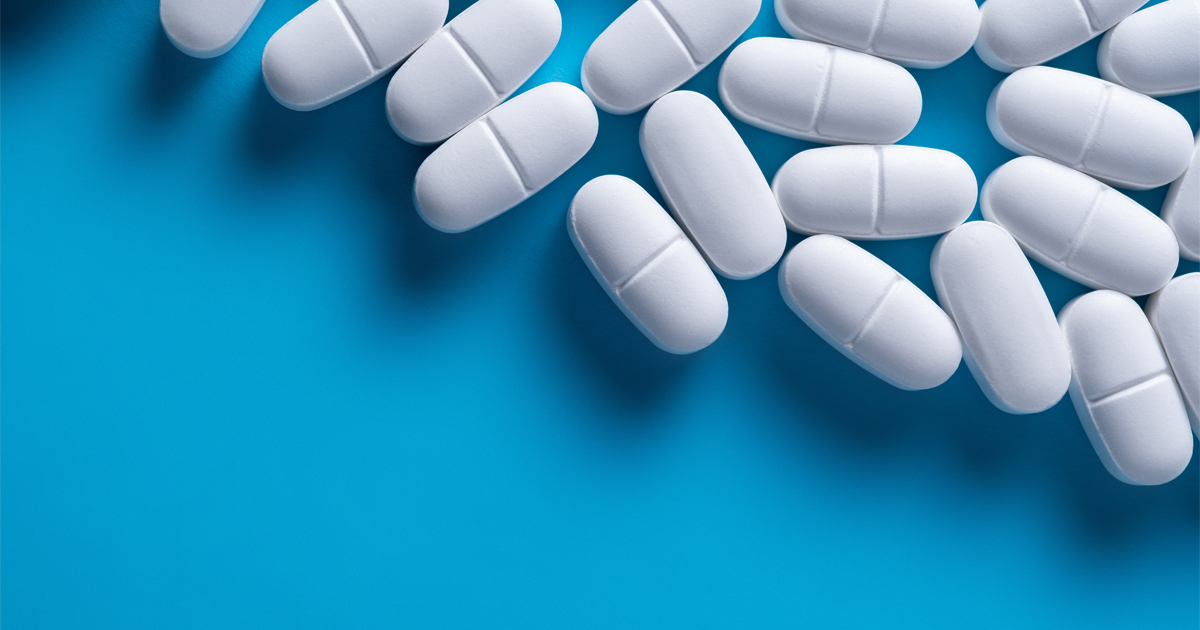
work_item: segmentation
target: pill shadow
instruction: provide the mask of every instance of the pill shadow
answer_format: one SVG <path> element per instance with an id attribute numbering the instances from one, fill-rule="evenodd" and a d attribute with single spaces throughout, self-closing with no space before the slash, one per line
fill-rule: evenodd
<path id="1" fill-rule="evenodd" d="M 63 21 L 75 13 L 76 6 L 80 4 L 79 0 L 5 0 L 0 6 L 0 45 L 5 55 L 23 50 L 27 46 L 31 44 L 44 33 L 62 25 Z"/>
<path id="2" fill-rule="evenodd" d="M 213 59 L 198 59 L 181 52 L 170 41 L 160 25 L 152 39 L 152 49 L 147 56 L 147 66 L 142 86 L 142 96 L 139 100 L 146 118 L 153 121 L 161 121 L 174 115 L 185 103 L 202 90 L 208 77 L 230 58 L 224 55 Z"/>

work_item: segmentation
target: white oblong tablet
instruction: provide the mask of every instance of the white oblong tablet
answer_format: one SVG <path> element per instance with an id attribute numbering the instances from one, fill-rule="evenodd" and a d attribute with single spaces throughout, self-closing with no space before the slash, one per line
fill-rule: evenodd
<path id="1" fill-rule="evenodd" d="M 827 144 L 891 144 L 906 136 L 918 122 L 922 107 L 920 88 L 913 77 L 903 68 L 891 62 L 869 55 L 814 42 L 766 37 L 743 41 L 726 59 L 719 76 L 719 93 L 727 109 L 743 122 L 786 136 Z"/>
<path id="2" fill-rule="evenodd" d="M 780 259 L 786 245 L 786 227 L 769 185 L 754 158 L 732 125 L 711 100 L 695 92 L 677 91 L 661 98 L 651 107 L 642 122 L 639 139 L 642 151 L 654 179 L 675 218 L 717 272 L 732 279 L 747 279 L 764 273 Z"/>
<path id="3" fill-rule="evenodd" d="M 998 85 L 990 96 L 987 109 L 988 126 L 999 143 L 1020 155 L 1036 155 L 1057 161 L 1118 187 L 1143 190 L 1167 184 L 1179 177 L 1187 167 L 1193 149 L 1192 132 L 1186 119 L 1174 109 L 1149 97 L 1094 77 L 1050 67 L 1032 67 L 1017 71 Z"/>
<path id="4" fill-rule="evenodd" d="M 414 184 L 414 198 L 417 211 L 428 224 L 441 231 L 454 233 L 469 230 L 499 215 L 528 198 L 562 175 L 589 151 L 597 136 L 598 120 L 595 107 L 581 90 L 565 83 L 548 83 L 528 91 L 494 109 L 465 128 L 433 152 L 418 169 Z"/>
<path id="5" fill-rule="evenodd" d="M 1173 230 L 1178 242 L 1180 256 L 1195 261 L 1200 261 L 1200 133 L 1196 138 L 1196 146 L 1190 165 L 1183 175 L 1171 185 L 1159 215 Z"/>
<path id="6" fill-rule="evenodd" d="M 386 103 L 389 120 L 396 133 L 411 144 L 431 144 L 442 142 L 506 99 L 540 67 L 556 46 L 561 32 L 561 15 L 554 0 L 480 0 L 455 18 L 427 41 L 396 72 L 388 87 Z"/>
<path id="7" fill-rule="evenodd" d="M 1072 362 L 1073 372 L 1069 393 L 1090 441 L 1107 469 L 1119 480 L 1136 485 L 1158 485 L 1174 479 L 1187 467 L 1192 455 L 1192 436 L 1183 399 L 1154 330 L 1137 304 L 1127 296 L 1111 291 L 1095 291 L 1076 298 L 1063 308 L 1058 318 Z"/>
<path id="8" fill-rule="evenodd" d="M 1145 312 L 1165 351 L 1186 405 L 1193 432 L 1200 438 L 1200 361 L 1200 273 L 1194 272 L 1175 278 L 1147 301 Z"/>
<path id="9" fill-rule="evenodd" d="M 1111 289 L 1135 296 L 1148 294 L 1158 290 L 1172 278 L 1178 265 L 1177 244 L 1169 227 L 1151 212 L 1119 192 L 1077 171 L 1042 158 L 1021 157 L 1004 164 L 987 178 L 980 196 L 980 205 L 984 217 L 1009 231 L 1029 256 L 1058 273 L 1092 288 Z"/>
<path id="10" fill-rule="evenodd" d="M 613 114 L 629 114 L 643 109 L 665 94 L 680 86 L 719 56 L 753 23 L 759 12 L 762 0 L 639 0 L 615 20 L 593 43 L 585 55 L 581 73 L 582 85 L 597 107 Z"/>
<path id="11" fill-rule="evenodd" d="M 785 30 L 798 39 L 822 41 L 837 46 L 886 58 L 906 67 L 919 68 L 938 68 L 953 62 L 972 48 L 980 27 L 980 13 L 975 0 L 775 0 L 776 15 Z"/>
<path id="12" fill-rule="evenodd" d="M 1151 96 L 1164 96 L 1200 90 L 1200 0 L 1170 0 L 1133 14 L 1108 32 L 1101 41 L 1097 58 L 1100 75 L 1107 80 Z"/>
<path id="13" fill-rule="evenodd" d="M 1019 68 L 1041 64 L 1075 48 L 1112 27 L 1145 4 L 1147 0 L 988 0 L 980 6 L 981 26 L 974 48 L 981 59 L 992 68 L 1004 72 L 1011 72 Z"/>
<path id="14" fill-rule="evenodd" d="M 974 221 L 958 227 L 941 238 L 934 249 L 931 261 L 932 276 L 940 304 L 956 324 L 964 342 L 964 358 L 972 374 L 990 401 L 1003 411 L 1015 414 L 1037 413 L 1053 406 L 1067 393 L 1071 375 L 1070 360 L 1051 305 L 1035 273 L 1014 238 L 999 225 L 985 221 Z"/>
<path id="15" fill-rule="evenodd" d="M 928 389 L 943 384 L 956 370 L 962 357 L 962 345 L 953 322 L 927 295 L 885 263 L 858 246 L 840 237 L 819 234 L 801 241 L 785 258 L 780 270 L 780 289 L 786 304 L 817 334 L 854 362 L 891 385 L 908 390 Z"/>
<path id="16" fill-rule="evenodd" d="M 659 348 L 675 354 L 688 354 L 705 348 L 718 338 L 726 325 L 729 307 L 723 289 L 704 259 L 664 209 L 643 189 L 630 179 L 614 175 L 597 177 L 584 185 L 574 198 L 568 213 L 568 231 L 575 246 L 597 280 L 631 321 Z"/>
<path id="17" fill-rule="evenodd" d="M 441 27 L 448 12 L 448 0 L 319 0 L 282 27 L 270 38 L 263 52 L 262 67 L 264 79 L 270 93 L 284 106 L 299 111 L 314 110 L 338 100 L 364 87 L 397 66 Z"/>
<path id="18" fill-rule="evenodd" d="M 970 166 L 956 154 L 936 149 L 897 145 L 819 147 L 801 152 L 786 162 L 776 174 L 772 186 L 788 228 L 804 234 L 832 234 L 851 239 L 872 240 L 913 238 L 944 233 L 963 223 L 973 210 L 977 199 L 978 185 Z"/>
<path id="19" fill-rule="evenodd" d="M 223 54 L 228 51 L 238 42 L 260 10 L 264 0 L 160 0 L 160 19 L 169 40 L 182 52 L 197 58 L 212 58 Z"/>

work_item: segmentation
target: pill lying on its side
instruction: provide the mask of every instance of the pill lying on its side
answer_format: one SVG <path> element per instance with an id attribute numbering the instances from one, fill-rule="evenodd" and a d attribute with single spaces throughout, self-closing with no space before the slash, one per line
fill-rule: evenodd
<path id="1" fill-rule="evenodd" d="M 816 42 L 764 37 L 747 40 L 734 49 L 724 63 L 719 76 L 719 93 L 727 109 L 743 122 L 786 136 L 827 144 L 891 144 L 906 136 L 917 125 L 922 109 L 921 91 L 915 79 L 902 67 L 877 57 Z"/>
<path id="2" fill-rule="evenodd" d="M 1196 138 L 1196 146 L 1189 166 L 1186 172 L 1171 185 L 1159 215 L 1173 230 L 1178 242 L 1180 256 L 1195 261 L 1200 261 L 1200 133 Z"/>
<path id="3" fill-rule="evenodd" d="M 913 238 L 944 233 L 963 223 L 973 210 L 977 199 L 978 183 L 970 166 L 955 154 L 937 149 L 896 145 L 819 147 L 801 152 L 786 162 L 776 174 L 772 186 L 788 228 L 804 234 L 832 234 L 852 239 L 872 240 Z"/>
<path id="4" fill-rule="evenodd" d="M 263 53 L 262 70 L 265 82 L 272 96 L 285 107 L 301 111 L 314 110 L 336 101 L 366 86 L 397 66 L 442 26 L 448 12 L 448 0 L 318 0 L 278 30 L 269 40 Z"/>
<path id="5" fill-rule="evenodd" d="M 801 241 L 784 259 L 779 278 L 781 292 L 786 303 L 817 334 L 854 362 L 891 385 L 908 390 L 928 389 L 944 383 L 956 371 L 962 357 L 962 345 L 953 322 L 927 295 L 885 263 L 853 243 L 833 235 L 817 235 Z"/>
<path id="6" fill-rule="evenodd" d="M 957 326 L 964 343 L 964 359 L 987 398 L 1001 410 L 1015 414 L 1037 413 L 1053 406 L 1066 394 L 1071 378 L 1070 360 L 1052 307 L 1035 273 L 1014 238 L 999 225 L 985 221 L 974 221 L 958 227 L 941 238 L 934 249 L 931 261 L 932 276 L 940 304 Z"/>
<path id="7" fill-rule="evenodd" d="M 790 35 L 799 39 L 821 41 L 837 46 L 886 58 L 906 67 L 931 69 L 945 66 L 965 54 L 974 44 L 980 25 L 980 12 L 974 0 L 776 0 L 775 7 L 778 20 Z"/>
<path id="8" fill-rule="evenodd" d="M 1181 394 L 1155 333 L 1143 312 L 1131 298 L 1112 291 L 1102 291 L 1087 293 L 1066 304 L 1058 318 L 1072 362 L 1073 374 L 1069 393 L 1089 439 L 1106 468 L 1119 480 L 1136 485 L 1158 485 L 1174 479 L 1187 467 L 1192 455 L 1192 434 Z"/>
<path id="9" fill-rule="evenodd" d="M 617 18 L 592 44 L 583 60 L 581 74 L 582 85 L 597 107 L 613 114 L 629 114 L 647 107 L 660 97 L 680 86 L 719 56 L 753 23 L 759 12 L 762 0 L 639 0 Z"/>
<path id="10" fill-rule="evenodd" d="M 389 120 L 396 133 L 411 144 L 431 144 L 443 141 L 506 99 L 540 67 L 556 46 L 561 32 L 561 15 L 554 0 L 481 0 L 459 15 L 433 36 L 404 63 L 392 78 L 387 91 L 386 103 Z"/>
<path id="11" fill-rule="evenodd" d="M 1115 186 L 1137 190 L 1153 188 L 1173 182 L 1186 169 L 1193 150 L 1192 130 L 1183 115 L 1167 105 L 1123 87 L 1086 75 L 1048 67 L 1032 67 L 1017 71 L 997 86 L 988 101 L 987 123 L 997 141 L 1017 154 L 1043 156 L 1084 172 Z"/>
<path id="12" fill-rule="evenodd" d="M 527 199 L 563 174 L 590 150 L 598 133 L 598 120 L 595 107 L 581 90 L 565 83 L 548 83 L 515 97 L 469 125 L 438 148 L 419 166 L 414 183 L 414 201 L 420 216 L 433 227 L 444 232 L 462 232 L 488 221 Z"/>
<path id="13" fill-rule="evenodd" d="M 1100 75 L 1107 80 L 1151 96 L 1164 96 L 1200 90 L 1200 0 L 1170 0 L 1133 14 L 1108 32 L 1101 41 L 1097 58 Z"/>
<path id="14" fill-rule="evenodd" d="M 594 179 L 583 186 L 574 198 L 568 213 L 568 230 L 573 243 L 597 280 L 631 321 L 659 348 L 675 354 L 688 354 L 705 348 L 718 338 L 727 324 L 728 304 L 723 289 L 701 255 L 663 208 L 643 189 L 630 179 L 609 175 Z"/>
<path id="15" fill-rule="evenodd" d="M 980 205 L 984 217 L 1009 231 L 1029 256 L 1058 273 L 1092 288 L 1111 289 L 1135 296 L 1148 294 L 1158 290 L 1172 278 L 1178 265 L 1178 250 L 1174 235 L 1166 224 L 1151 212 L 1119 192 L 1081 173 L 1057 163 L 1037 157 L 1021 157 L 1004 164 L 987 178 L 980 196 Z"/>
<path id="16" fill-rule="evenodd" d="M 981 22 L 979 34 L 974 47 L 979 57 L 989 66 L 1003 72 L 1012 72 L 1018 68 L 1042 64 L 1077 47 L 1112 27 L 1145 4 L 1147 0 L 988 0 L 980 6 Z"/>
<path id="17" fill-rule="evenodd" d="M 673 215 L 717 273 L 732 279 L 747 279 L 764 273 L 780 259 L 786 246 L 786 227 L 770 187 L 753 156 L 729 121 L 711 100 L 696 92 L 678 91 L 662 97 L 650 108 L 642 122 L 639 138 L 642 151 L 653 177 Z"/>
<path id="18" fill-rule="evenodd" d="M 1200 273 L 1190 273 L 1174 279 L 1147 301 L 1145 312 L 1157 334 L 1166 354 L 1184 399 L 1193 432 L 1200 438 L 1200 361 Z"/>
<path id="19" fill-rule="evenodd" d="M 212 58 L 223 54 L 231 49 L 241 38 L 262 7 L 264 0 L 160 0 L 160 19 L 167 37 L 180 51 L 197 58 Z"/>

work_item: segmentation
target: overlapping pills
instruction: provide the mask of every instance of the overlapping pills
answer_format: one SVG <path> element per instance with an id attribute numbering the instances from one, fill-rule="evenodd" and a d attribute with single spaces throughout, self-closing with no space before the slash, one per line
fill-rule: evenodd
<path id="1" fill-rule="evenodd" d="M 160 19 L 169 40 L 182 52 L 197 58 L 212 58 L 223 54 L 228 51 L 238 42 L 260 10 L 264 0 L 160 0 Z"/>
<path id="2" fill-rule="evenodd" d="M 987 0 L 980 6 L 981 24 L 975 48 L 980 58 L 991 67 L 1002 72 L 1011 72 L 1019 68 L 1041 64 L 1073 49 L 1112 27 L 1145 4 L 1147 0 Z"/>
<path id="3" fill-rule="evenodd" d="M 1178 241 L 1180 256 L 1195 261 L 1200 261 L 1200 135 L 1196 135 L 1196 147 L 1190 164 L 1186 172 L 1170 186 L 1159 216 L 1171 227 Z"/>
<path id="4" fill-rule="evenodd" d="M 1200 273 L 1190 273 L 1174 279 L 1147 301 L 1145 312 L 1160 340 L 1184 398 L 1193 431 L 1200 438 L 1200 361 Z"/>
<path id="5" fill-rule="evenodd" d="M 1107 80 L 1151 96 L 1164 96 L 1200 90 L 1200 0 L 1169 0 L 1133 14 L 1108 32 L 1101 41 L 1097 58 L 1100 75 Z"/>
<path id="6" fill-rule="evenodd" d="M 1123 482 L 1139 485 L 1158 485 L 1174 479 L 1187 467 L 1192 455 L 1193 439 L 1183 399 L 1154 330 L 1141 309 L 1130 297 L 1111 291 L 1095 291 L 1075 299 L 1063 308 L 1058 318 L 1072 362 L 1073 372 L 1070 396 L 1091 442 L 1108 471 Z"/>
<path id="7" fill-rule="evenodd" d="M 947 65 L 970 50 L 976 39 L 980 25 L 980 12 L 974 0 L 775 0 L 775 12 L 784 29 L 794 38 L 819 41 L 886 58 L 904 66 L 916 68 L 937 68 Z"/>

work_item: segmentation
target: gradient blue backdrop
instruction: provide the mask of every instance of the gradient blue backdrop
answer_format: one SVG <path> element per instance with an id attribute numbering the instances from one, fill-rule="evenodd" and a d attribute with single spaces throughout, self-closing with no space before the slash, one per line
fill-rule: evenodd
<path id="1" fill-rule="evenodd" d="M 443 235 L 422 224 L 409 201 L 413 173 L 430 149 L 407 146 L 389 130 L 383 107 L 386 79 L 318 113 L 295 113 L 276 105 L 262 86 L 258 63 L 266 39 L 310 0 L 270 0 L 237 48 L 219 60 L 192 60 L 173 49 L 161 32 L 155 0 L 5 0 L 2 24 L 2 609 L 4 628 L 618 628 L 1197 628 L 1200 603 L 1197 465 L 1164 487 L 1134 488 L 1115 481 L 1098 462 L 1068 401 L 1033 417 L 1008 416 L 989 405 L 965 368 L 932 392 L 900 392 L 858 369 L 808 330 L 782 303 L 773 271 L 748 282 L 723 281 L 732 307 L 724 337 L 699 355 L 675 358 L 653 348 L 613 306 L 568 243 L 563 216 L 573 193 L 592 176 L 619 172 L 654 190 L 635 138 L 642 115 L 601 117 L 601 136 L 586 159 L 530 201 L 469 234 Z M 926 98 L 922 121 L 904 143 L 951 149 L 971 163 L 979 179 L 1013 156 L 992 140 L 983 121 L 986 97 L 1001 78 L 970 53 L 946 69 L 914 72 Z M 561 0 L 564 35 L 553 56 L 525 87 L 555 80 L 576 83 L 586 47 L 631 0 Z M 929 293 L 932 239 L 867 245 Z M 735 123 L 768 176 L 806 144 Z M 1084 289 L 1035 265 L 1057 309 Z M 1052 64 L 1095 73 L 1095 41 Z M 746 37 L 784 35 L 769 0 Z M 721 59 L 685 86 L 713 97 Z M 1193 94 L 1164 100 L 1197 124 L 1198 99 Z M 1162 203 L 1163 189 L 1134 195 L 1153 210 Z"/>

